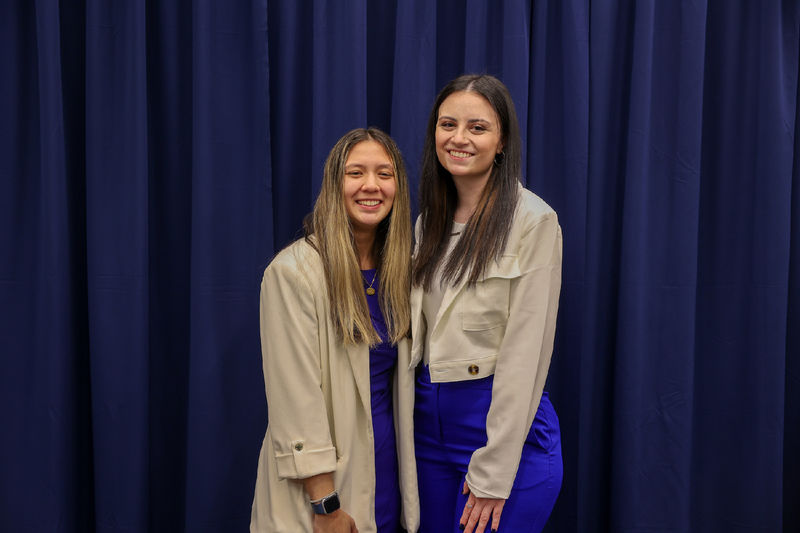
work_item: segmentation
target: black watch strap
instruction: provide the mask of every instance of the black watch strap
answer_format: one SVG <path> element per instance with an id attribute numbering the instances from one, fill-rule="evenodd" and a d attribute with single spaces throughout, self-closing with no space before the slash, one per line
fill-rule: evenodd
<path id="1" fill-rule="evenodd" d="M 311 501 L 310 503 L 315 514 L 331 514 L 340 508 L 340 503 L 338 493 L 335 491 L 319 500 Z"/>

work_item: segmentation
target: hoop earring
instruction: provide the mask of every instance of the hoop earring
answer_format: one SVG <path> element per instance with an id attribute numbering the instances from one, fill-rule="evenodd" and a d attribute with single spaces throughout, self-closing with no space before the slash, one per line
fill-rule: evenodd
<path id="1" fill-rule="evenodd" d="M 501 152 L 495 155 L 493 162 L 495 166 L 501 166 L 503 163 L 505 159 L 505 153 L 506 152 L 502 151 Z"/>

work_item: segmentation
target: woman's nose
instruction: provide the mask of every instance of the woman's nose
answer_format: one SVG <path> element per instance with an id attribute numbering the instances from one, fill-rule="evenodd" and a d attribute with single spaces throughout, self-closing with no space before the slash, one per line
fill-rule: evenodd
<path id="1" fill-rule="evenodd" d="M 378 190 L 378 179 L 377 175 L 371 172 L 367 172 L 364 182 L 361 189 L 368 190 Z"/>
<path id="2" fill-rule="evenodd" d="M 452 139 L 454 143 L 461 144 L 465 143 L 466 141 L 465 130 L 461 128 L 457 128 L 454 132 L 453 137 Z"/>

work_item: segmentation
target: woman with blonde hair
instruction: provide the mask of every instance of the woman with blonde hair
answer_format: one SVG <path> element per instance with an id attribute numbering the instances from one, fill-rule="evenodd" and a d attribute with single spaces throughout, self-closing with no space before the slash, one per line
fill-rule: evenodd
<path id="1" fill-rule="evenodd" d="M 304 221 L 305 237 L 282 250 L 265 270 L 261 290 L 261 345 L 269 421 L 260 456 L 250 527 L 252 533 L 393 533 L 417 530 L 419 519 L 412 423 L 413 419 L 414 376 L 409 364 L 411 215 L 407 178 L 400 152 L 390 137 L 376 128 L 350 130 L 335 144 L 325 163 L 323 183 L 312 214 Z"/>

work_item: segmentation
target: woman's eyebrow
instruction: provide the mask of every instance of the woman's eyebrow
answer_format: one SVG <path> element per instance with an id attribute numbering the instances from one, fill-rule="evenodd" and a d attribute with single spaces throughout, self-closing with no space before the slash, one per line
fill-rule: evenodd
<path id="1" fill-rule="evenodd" d="M 355 163 L 350 163 L 345 165 L 345 169 L 354 168 L 365 168 L 366 166 L 367 165 L 357 162 L 353 162 Z M 393 164 L 389 163 L 381 163 L 377 165 L 377 168 L 393 168 Z"/>
<path id="2" fill-rule="evenodd" d="M 488 120 L 484 118 L 469 118 L 468 120 L 467 118 L 467 123 L 473 123 L 480 122 L 488 124 L 492 123 Z M 444 119 L 456 121 L 456 120 L 458 120 L 453 117 L 442 115 L 444 116 L 440 116 L 438 120 L 440 121 Z"/>

